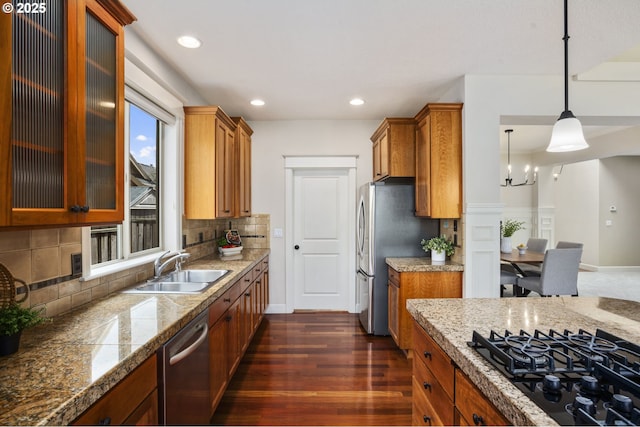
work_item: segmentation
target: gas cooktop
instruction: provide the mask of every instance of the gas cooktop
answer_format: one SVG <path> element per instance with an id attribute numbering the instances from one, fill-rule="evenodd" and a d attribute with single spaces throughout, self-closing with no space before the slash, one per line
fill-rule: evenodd
<path id="1" fill-rule="evenodd" d="M 547 414 L 561 425 L 640 425 L 640 346 L 622 339 L 598 328 L 594 334 L 584 330 L 574 333 L 568 330 L 543 332 L 536 329 L 532 334 L 522 330 L 516 334 L 506 330 L 503 335 L 492 330 L 488 338 L 474 331 L 470 345 L 504 375 Z"/>

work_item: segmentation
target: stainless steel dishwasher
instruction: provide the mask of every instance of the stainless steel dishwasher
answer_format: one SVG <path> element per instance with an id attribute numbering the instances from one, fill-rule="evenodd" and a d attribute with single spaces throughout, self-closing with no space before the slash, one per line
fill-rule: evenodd
<path id="1" fill-rule="evenodd" d="M 160 381 L 161 422 L 165 425 L 201 425 L 209 423 L 210 404 L 209 399 L 209 367 L 208 311 L 206 309 L 166 343 L 158 352 L 161 372 Z"/>

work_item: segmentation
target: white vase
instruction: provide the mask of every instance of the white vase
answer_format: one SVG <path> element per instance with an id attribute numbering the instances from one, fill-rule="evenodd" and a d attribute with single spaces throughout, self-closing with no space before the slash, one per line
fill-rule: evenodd
<path id="1" fill-rule="evenodd" d="M 445 251 L 437 252 L 431 250 L 431 256 L 432 262 L 439 262 L 444 263 L 446 259 L 446 255 Z"/>
<path id="2" fill-rule="evenodd" d="M 511 253 L 512 251 L 511 237 L 507 237 L 502 237 L 501 242 L 501 252 L 506 253 Z"/>

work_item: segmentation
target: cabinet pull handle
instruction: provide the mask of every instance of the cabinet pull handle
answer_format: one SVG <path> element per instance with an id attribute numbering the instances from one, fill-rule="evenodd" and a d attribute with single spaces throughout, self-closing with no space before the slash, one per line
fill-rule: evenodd
<path id="1" fill-rule="evenodd" d="M 475 413 L 473 413 L 472 417 L 475 425 L 485 425 L 485 423 L 482 416 L 480 416 Z"/>
<path id="2" fill-rule="evenodd" d="M 231 303 L 229 302 L 231 302 L 231 298 L 223 298 L 223 302 Z"/>
<path id="3" fill-rule="evenodd" d="M 427 424 L 431 425 L 431 418 L 429 416 L 423 415 L 423 419 L 424 423 L 429 423 Z"/>
<path id="4" fill-rule="evenodd" d="M 431 389 L 431 384 L 427 382 L 425 382 L 424 381 L 423 386 L 425 390 L 430 389 Z"/>
<path id="5" fill-rule="evenodd" d="M 98 425 L 103 426 L 110 425 L 111 423 L 111 418 L 107 416 L 107 417 L 104 418 L 99 420 L 98 423 Z"/>
<path id="6" fill-rule="evenodd" d="M 425 352 L 423 353 L 425 358 L 431 359 L 431 353 L 427 351 L 423 351 Z"/>

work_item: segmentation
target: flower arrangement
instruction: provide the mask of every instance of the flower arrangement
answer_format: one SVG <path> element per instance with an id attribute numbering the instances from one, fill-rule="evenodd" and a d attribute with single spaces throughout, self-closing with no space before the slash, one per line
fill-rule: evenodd
<path id="1" fill-rule="evenodd" d="M 454 254 L 455 250 L 452 242 L 447 239 L 445 235 L 443 235 L 438 237 L 434 237 L 428 240 L 422 239 L 421 243 L 423 250 L 427 251 L 442 252 L 444 251 L 447 256 L 450 256 Z"/>
<path id="2" fill-rule="evenodd" d="M 500 228 L 500 232 L 502 237 L 512 237 L 515 232 L 519 230 L 524 229 L 524 221 L 519 221 L 511 219 L 507 219 L 501 222 Z"/>

